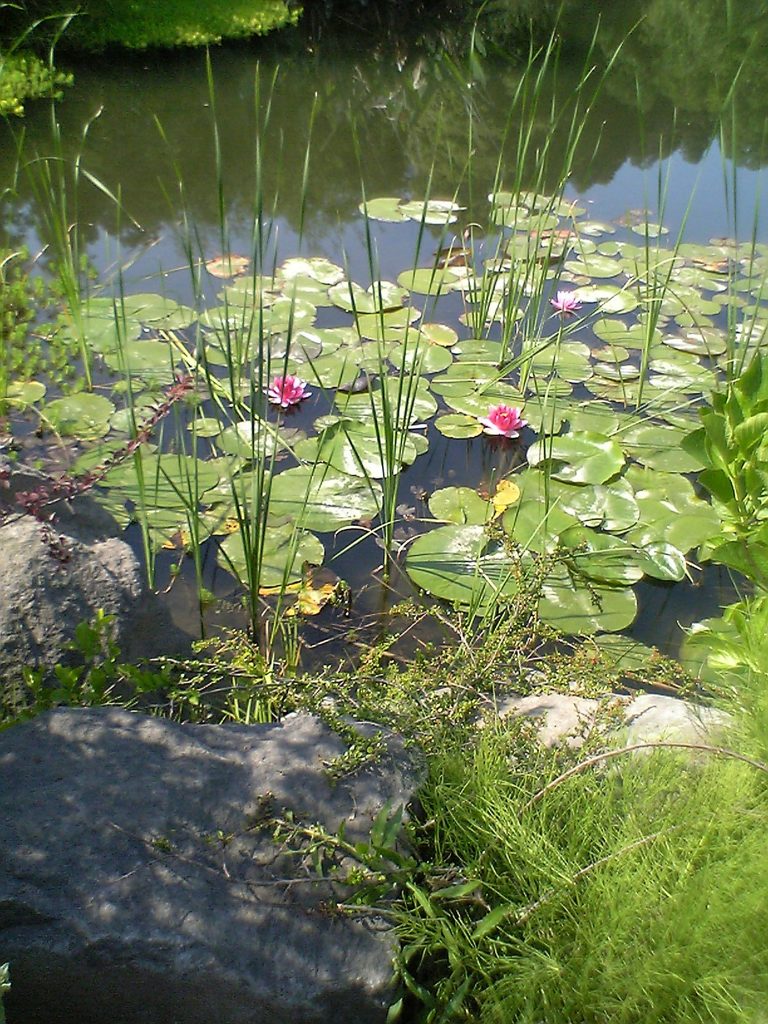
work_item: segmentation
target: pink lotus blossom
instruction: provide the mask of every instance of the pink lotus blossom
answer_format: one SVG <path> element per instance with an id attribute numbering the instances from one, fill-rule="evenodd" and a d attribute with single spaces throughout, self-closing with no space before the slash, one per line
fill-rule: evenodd
<path id="1" fill-rule="evenodd" d="M 558 291 L 555 298 L 550 299 L 550 303 L 558 314 L 563 317 L 572 316 L 581 308 L 581 303 L 574 292 L 570 291 Z"/>
<path id="2" fill-rule="evenodd" d="M 286 410 L 290 406 L 297 405 L 311 394 L 307 387 L 307 382 L 291 374 L 284 376 L 276 376 L 268 387 L 267 394 L 269 402 Z"/>
<path id="3" fill-rule="evenodd" d="M 479 422 L 484 426 L 484 433 L 495 436 L 501 436 L 509 438 L 516 438 L 521 428 L 527 425 L 527 421 L 521 418 L 521 409 L 502 404 L 489 408 L 487 417 L 479 417 Z"/>

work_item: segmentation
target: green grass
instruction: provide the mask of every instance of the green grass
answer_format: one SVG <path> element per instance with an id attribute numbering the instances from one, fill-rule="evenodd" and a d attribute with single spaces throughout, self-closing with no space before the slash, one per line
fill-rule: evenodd
<path id="1" fill-rule="evenodd" d="M 433 859 L 430 883 L 408 885 L 400 927 L 405 978 L 424 1006 L 418 1019 L 432 1023 L 468 1020 L 500 1024 L 719 1024 L 756 1022 L 768 996 L 766 881 L 768 869 L 768 808 L 765 773 L 734 760 L 691 761 L 664 749 L 648 757 L 615 759 L 610 767 L 580 771 L 532 804 L 530 799 L 574 761 L 576 754 L 543 752 L 518 728 L 495 724 L 464 744 L 455 741 L 431 759 L 429 782 L 422 795 L 428 853 Z M 435 897 L 435 879 L 476 883 L 470 894 L 458 893 L 455 899 Z"/>

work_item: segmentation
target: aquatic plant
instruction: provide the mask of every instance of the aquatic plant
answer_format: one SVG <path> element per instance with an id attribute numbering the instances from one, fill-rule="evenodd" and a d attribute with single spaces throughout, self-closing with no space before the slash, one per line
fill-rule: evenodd
<path id="1" fill-rule="evenodd" d="M 311 395 L 306 382 L 295 376 L 289 374 L 284 376 L 276 376 L 267 389 L 267 395 L 270 402 L 285 409 L 298 404 Z"/>
<path id="2" fill-rule="evenodd" d="M 34 18 L 31 22 L 27 19 L 22 23 L 14 23 L 13 15 L 22 12 L 22 7 L 15 3 L 0 2 L 0 12 L 6 24 L 12 23 L 10 39 L 7 27 L 3 32 L 4 38 L 0 47 L 0 116 L 23 116 L 24 104 L 29 100 L 45 97 L 56 99 L 61 97 L 63 87 L 72 83 L 73 75 L 55 69 L 53 63 L 53 53 L 58 40 L 71 21 L 71 15 L 59 12 Z M 44 60 L 31 49 L 39 31 L 47 22 L 56 26 L 48 46 L 48 59 Z"/>
<path id="3" fill-rule="evenodd" d="M 477 418 L 484 428 L 483 433 L 493 436 L 500 436 L 508 438 L 516 438 L 523 427 L 527 425 L 526 421 L 521 418 L 522 409 L 501 404 L 489 408 L 487 416 Z"/>
<path id="4" fill-rule="evenodd" d="M 311 175 L 307 149 L 296 256 L 277 250 L 276 207 L 269 207 L 262 173 L 272 96 L 256 82 L 255 185 L 250 208 L 250 242 L 234 252 L 213 70 L 209 62 L 209 99 L 219 237 L 204 237 L 185 204 L 184 168 L 176 167 L 182 210 L 179 240 L 189 264 L 190 306 L 153 291 L 131 294 L 120 271 L 103 296 L 77 276 L 78 239 L 67 230 L 81 181 L 99 185 L 79 163 L 75 181 L 51 179 L 56 208 L 49 227 L 65 253 L 69 284 L 59 335 L 87 349 L 85 362 L 118 379 L 110 393 L 61 398 L 29 391 L 25 409 L 51 435 L 92 444 L 76 469 L 88 470 L 136 436 L 158 396 L 181 372 L 195 379 L 196 408 L 167 419 L 154 438 L 158 451 L 145 444 L 98 482 L 103 501 L 125 522 L 139 522 L 151 578 L 160 551 L 174 550 L 174 574 L 190 555 L 202 594 L 208 557 L 241 585 L 254 635 L 262 632 L 267 650 L 285 623 L 287 643 L 295 645 L 294 609 L 300 615 L 315 566 L 326 564 L 330 576 L 351 549 L 384 547 L 385 574 L 399 586 L 398 572 L 432 596 L 491 617 L 533 579 L 540 588 L 536 612 L 546 624 L 577 633 L 623 630 L 637 614 L 636 584 L 645 578 L 675 583 L 690 577 L 720 531 L 719 508 L 701 499 L 687 478 L 705 463 L 681 443 L 698 426 L 693 410 L 731 369 L 732 337 L 761 321 L 764 250 L 723 240 L 699 247 L 670 236 L 663 222 L 665 186 L 659 186 L 658 211 L 642 210 L 611 224 L 591 218 L 564 184 L 598 83 L 585 64 L 572 107 L 557 110 L 566 143 L 561 167 L 548 150 L 525 179 L 536 145 L 530 120 L 551 101 L 542 76 L 558 69 L 555 42 L 530 56 L 514 101 L 521 120 L 510 136 L 523 163 L 499 163 L 482 216 L 472 174 L 451 194 L 426 192 L 421 198 L 369 195 L 361 180 L 362 269 L 302 252 L 303 211 Z M 437 462 L 481 435 L 521 436 L 523 409 L 531 430 L 515 444 L 484 444 L 482 477 L 472 468 L 463 487 L 438 482 Z M 402 271 L 387 281 L 380 266 L 380 231 L 401 236 Z M 404 476 L 412 465 L 429 467 L 422 496 L 412 505 Z M 738 305 L 744 292 L 755 298 L 748 314 Z M 562 191 L 543 191 L 545 178 Z"/>
<path id="5" fill-rule="evenodd" d="M 292 10 L 285 0 L 213 0 L 203 4 L 196 0 L 171 0 L 160 7 L 151 0 L 129 3 L 124 0 L 110 0 L 104 3 L 86 3 L 66 36 L 67 47 L 88 50 L 99 50 L 115 45 L 141 50 L 151 47 L 204 46 L 219 43 L 225 38 L 246 38 L 259 35 L 296 22 L 300 10 Z M 31 17 L 39 20 L 60 16 L 62 5 L 51 0 L 25 0 L 24 5 L 9 5 L 20 9 L 13 24 L 20 27 Z"/>
<path id="6" fill-rule="evenodd" d="M 556 313 L 563 317 L 572 316 L 581 309 L 581 303 L 575 292 L 562 290 L 557 292 L 556 296 L 549 301 Z"/>

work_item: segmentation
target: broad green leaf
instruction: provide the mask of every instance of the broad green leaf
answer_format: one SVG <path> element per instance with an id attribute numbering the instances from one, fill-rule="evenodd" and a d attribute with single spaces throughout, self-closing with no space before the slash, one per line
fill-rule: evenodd
<path id="1" fill-rule="evenodd" d="M 646 422 L 633 427 L 617 436 L 622 447 L 629 455 L 642 464 L 651 468 L 673 473 L 683 473 L 694 472 L 703 468 L 705 463 L 682 447 L 685 438 L 690 433 L 690 429 L 681 429 L 670 425 Z"/>
<path id="2" fill-rule="evenodd" d="M 401 208 L 402 199 L 395 197 L 379 197 L 362 202 L 357 209 L 371 219 L 388 222 L 402 222 L 409 219 L 407 215 Z"/>
<path id="3" fill-rule="evenodd" d="M 239 456 L 249 460 L 258 460 L 272 457 L 276 452 L 289 448 L 293 441 L 302 435 L 295 431 L 279 429 L 277 425 L 259 419 L 247 419 L 224 428 L 215 440 L 217 447 L 226 454 Z"/>
<path id="4" fill-rule="evenodd" d="M 436 225 L 454 223 L 457 219 L 456 214 L 463 208 L 451 200 L 436 200 L 432 199 L 424 201 L 416 200 L 400 204 L 400 211 L 410 219 L 428 224 Z"/>
<path id="5" fill-rule="evenodd" d="M 637 604 L 634 592 L 631 588 L 611 588 L 592 583 L 582 583 L 569 572 L 565 566 L 561 566 L 545 580 L 538 608 L 542 620 L 566 633 L 579 635 L 595 633 L 599 631 L 612 632 L 624 629 L 633 622 L 637 612 Z"/>
<path id="6" fill-rule="evenodd" d="M 352 476 L 370 479 L 382 479 L 399 471 L 402 465 L 412 463 L 419 453 L 412 437 L 400 431 L 396 433 L 393 448 L 388 451 L 383 433 L 378 433 L 372 423 L 345 420 L 325 429 L 320 436 L 298 442 L 294 447 L 295 456 L 309 462 L 320 461 Z"/>
<path id="7" fill-rule="evenodd" d="M 460 276 L 449 268 L 428 267 L 404 271 L 397 278 L 398 284 L 403 288 L 418 294 L 436 296 L 443 292 L 449 291 L 453 285 L 457 283 Z"/>
<path id="8" fill-rule="evenodd" d="M 36 381 L 15 381 L 8 384 L 5 391 L 4 400 L 22 406 L 27 406 L 39 401 L 46 395 L 46 387 L 43 383 Z"/>
<path id="9" fill-rule="evenodd" d="M 406 569 L 413 582 L 431 594 L 462 606 L 469 606 L 484 609 L 500 598 L 513 596 L 518 590 L 518 579 L 514 564 L 504 545 L 488 538 L 485 528 L 479 525 L 450 525 L 436 528 L 417 538 L 409 549 L 406 558 Z"/>
<path id="10" fill-rule="evenodd" d="M 573 549 L 568 561 L 571 568 L 582 575 L 599 582 L 611 585 L 631 585 L 639 581 L 643 576 L 643 571 L 637 563 L 636 552 L 632 545 L 616 537 L 598 532 L 583 526 L 574 526 L 560 534 L 560 544 L 566 548 Z"/>
<path id="11" fill-rule="evenodd" d="M 482 525 L 491 520 L 494 514 L 494 508 L 491 501 L 483 498 L 475 491 L 467 487 L 450 487 L 435 491 L 430 498 L 428 503 L 431 514 L 437 519 L 456 524 Z"/>
<path id="12" fill-rule="evenodd" d="M 475 437 L 481 434 L 483 429 L 477 418 L 459 413 L 450 413 L 438 417 L 435 421 L 435 427 L 444 436 L 449 438 L 460 439 Z"/>
<path id="13" fill-rule="evenodd" d="M 330 531 L 360 519 L 373 519 L 378 512 L 381 502 L 381 489 L 378 485 L 359 476 L 353 476 L 323 465 L 303 466 L 283 471 L 272 478 L 269 507 L 270 514 L 277 517 L 289 516 L 302 528 L 322 532 Z"/>
<path id="14" fill-rule="evenodd" d="M 230 535 L 222 542 L 217 559 L 220 565 L 228 571 L 234 573 L 243 585 L 254 589 L 280 587 L 301 581 L 304 563 L 320 565 L 324 558 L 324 547 L 313 534 L 298 530 L 290 523 L 275 527 L 266 527 L 263 532 L 263 545 L 260 561 L 255 553 L 249 558 L 242 532 L 238 531 Z M 254 569 L 258 570 L 258 579 L 254 579 L 252 573 Z"/>
<path id="15" fill-rule="evenodd" d="M 552 475 L 558 479 L 574 483 L 603 483 L 622 469 L 625 460 L 620 448 L 616 442 L 599 433 L 584 432 L 576 434 L 570 434 L 536 442 L 528 449 L 527 456 L 530 465 L 536 466 L 549 461 Z"/>
<path id="16" fill-rule="evenodd" d="M 109 431 L 109 421 L 115 410 L 113 403 L 104 396 L 88 392 L 82 392 L 53 400 L 44 406 L 43 414 L 53 430 L 63 436 L 90 440 L 104 436 Z"/>
<path id="17" fill-rule="evenodd" d="M 668 581 L 680 581 L 684 579 L 686 574 L 686 560 L 684 554 L 677 548 L 671 544 L 664 542 L 653 542 L 638 550 L 638 564 L 646 575 L 658 579 Z"/>

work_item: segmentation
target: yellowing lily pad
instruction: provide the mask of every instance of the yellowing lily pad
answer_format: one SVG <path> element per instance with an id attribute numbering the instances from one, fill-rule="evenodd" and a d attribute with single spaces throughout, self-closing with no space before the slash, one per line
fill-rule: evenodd
<path id="1" fill-rule="evenodd" d="M 246 257 L 233 254 L 228 254 L 209 259 L 205 264 L 208 273 L 217 278 L 230 278 L 244 274 L 250 268 L 250 260 Z"/>

